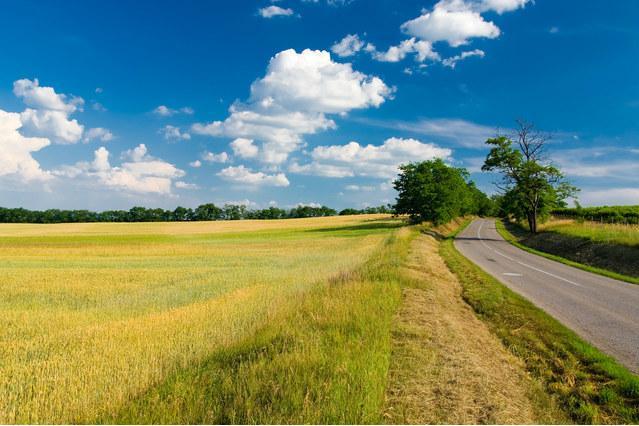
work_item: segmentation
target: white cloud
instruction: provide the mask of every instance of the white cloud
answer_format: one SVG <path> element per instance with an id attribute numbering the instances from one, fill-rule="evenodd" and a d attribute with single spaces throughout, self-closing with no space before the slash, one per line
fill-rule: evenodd
<path id="1" fill-rule="evenodd" d="M 402 41 L 399 45 L 390 47 L 386 52 L 379 52 L 371 48 L 371 53 L 374 59 L 384 62 L 398 62 L 404 59 L 407 54 L 415 53 L 417 62 L 423 62 L 427 59 L 438 61 L 440 58 L 439 54 L 433 50 L 432 43 L 427 41 L 417 41 L 413 36 L 413 38 Z"/>
<path id="2" fill-rule="evenodd" d="M 199 134 L 237 138 L 253 139 L 262 142 L 260 160 L 269 164 L 280 164 L 287 160 L 290 153 L 299 149 L 303 142 L 303 136 L 325 130 L 335 128 L 335 123 L 325 115 L 330 114 L 344 114 L 354 109 L 377 107 L 392 95 L 392 90 L 380 79 L 353 70 L 351 64 L 336 63 L 332 60 L 329 52 L 308 50 L 299 53 L 291 49 L 276 54 L 271 60 L 265 76 L 251 84 L 251 94 L 247 103 L 236 103 L 229 109 L 230 115 L 226 120 L 192 125 L 192 131 Z"/>
<path id="3" fill-rule="evenodd" d="M 81 110 L 85 101 L 81 98 L 59 94 L 51 87 L 40 86 L 38 80 L 21 79 L 14 82 L 13 92 L 17 97 L 21 98 L 28 108 L 20 114 L 22 125 L 22 133 L 28 136 L 46 137 L 57 143 L 66 144 L 78 142 L 82 137 L 84 127 L 75 119 L 69 119 L 70 115 Z"/>
<path id="4" fill-rule="evenodd" d="M 363 176 L 385 178 L 394 177 L 397 173 L 399 165 L 409 162 L 431 160 L 435 158 L 448 158 L 452 154 L 451 150 L 413 139 L 389 138 L 381 146 L 369 145 L 363 146 L 356 142 L 351 142 L 345 145 L 319 146 L 314 149 L 311 154 L 313 161 L 305 165 L 293 164 L 289 170 L 294 173 L 317 175 L 327 177 L 342 177 Z"/>
<path id="5" fill-rule="evenodd" d="M 172 115 L 176 112 L 164 105 L 159 105 L 161 106 L 156 107 L 153 111 L 156 115 L 163 116 L 170 116 Z"/>
<path id="6" fill-rule="evenodd" d="M 164 128 L 160 129 L 159 133 L 164 135 L 165 140 L 191 140 L 191 135 L 186 132 L 182 132 L 180 128 L 175 126 L 170 125 L 166 125 Z"/>
<path id="7" fill-rule="evenodd" d="M 262 172 L 254 172 L 242 165 L 235 167 L 228 167 L 220 171 L 217 175 L 218 176 L 227 181 L 239 184 L 251 186 L 264 186 L 287 187 L 290 183 L 283 173 L 279 173 L 270 175 Z"/>
<path id="8" fill-rule="evenodd" d="M 130 159 L 119 166 L 112 166 L 109 161 L 110 153 L 104 146 L 94 151 L 94 160 L 90 162 L 79 162 L 72 166 L 65 166 L 55 170 L 54 174 L 71 178 L 81 177 L 93 180 L 105 187 L 113 189 L 135 193 L 144 193 L 170 195 L 174 180 L 184 176 L 185 172 L 162 160 L 151 157 L 145 145 L 143 144 L 123 153 L 123 158 Z"/>
<path id="9" fill-rule="evenodd" d="M 161 106 L 156 107 L 152 112 L 156 115 L 163 117 L 167 117 L 172 116 L 178 114 L 192 115 L 195 111 L 190 107 L 186 106 L 178 109 L 173 109 L 168 107 L 164 105 L 159 105 Z"/>
<path id="10" fill-rule="evenodd" d="M 302 165 L 296 162 L 293 162 L 288 169 L 291 173 L 317 176 L 333 178 L 355 177 L 355 173 L 352 168 L 346 165 L 339 165 L 327 164 L 316 162 L 312 162 Z"/>
<path id="11" fill-rule="evenodd" d="M 148 150 L 145 144 L 141 144 L 136 147 L 128 150 L 122 153 L 122 159 L 130 159 L 131 161 L 138 162 L 143 161 L 147 156 Z"/>
<path id="12" fill-rule="evenodd" d="M 78 123 L 76 119 L 69 120 L 68 113 L 62 111 L 52 110 L 37 110 L 28 108 L 20 114 L 24 133 L 31 136 L 38 136 L 47 137 L 61 144 L 70 144 L 75 143 L 81 139 L 84 130 L 84 126 Z"/>
<path id="13" fill-rule="evenodd" d="M 451 1 L 443 0 L 435 5 L 432 11 L 426 11 L 420 16 L 401 25 L 401 29 L 408 34 L 426 41 L 434 42 L 445 41 L 452 46 L 456 47 L 468 43 L 469 39 L 481 37 L 493 39 L 500 35 L 500 30 L 493 22 L 485 21 L 478 11 L 472 9 L 471 4 L 464 1 L 456 0 Z"/>
<path id="14" fill-rule="evenodd" d="M 289 8 L 284 8 L 274 5 L 270 5 L 270 6 L 262 8 L 258 10 L 259 15 L 264 18 L 271 18 L 279 16 L 290 16 L 294 14 L 293 10 Z"/>
<path id="15" fill-rule="evenodd" d="M 358 185 L 348 185 L 343 188 L 347 191 L 356 192 L 371 192 L 376 190 L 376 186 Z"/>
<path id="16" fill-rule="evenodd" d="M 361 40 L 357 34 L 350 34 L 345 36 L 341 41 L 337 42 L 331 47 L 331 51 L 341 57 L 349 57 L 354 55 L 358 52 L 363 48 L 365 43 Z"/>
<path id="17" fill-rule="evenodd" d="M 402 121 L 384 121 L 364 119 L 359 121 L 369 125 L 398 130 L 411 133 L 444 139 L 457 145 L 469 148 L 485 148 L 485 140 L 496 135 L 496 128 L 482 125 L 459 119 L 425 119 L 414 122 Z"/>
<path id="18" fill-rule="evenodd" d="M 26 181 L 43 181 L 51 179 L 51 175 L 47 172 L 41 169 L 40 164 L 32 157 L 31 153 L 36 152 L 49 145 L 50 141 L 46 138 L 24 137 L 18 131 L 22 126 L 22 122 L 18 113 L 13 113 L 0 110 L 0 176 L 14 176 Z"/>
<path id="19" fill-rule="evenodd" d="M 181 189 L 194 190 L 199 189 L 199 186 L 197 184 L 189 183 L 182 181 L 177 181 L 176 183 L 175 181 L 175 186 L 177 189 Z"/>
<path id="20" fill-rule="evenodd" d="M 225 152 L 224 152 L 217 154 L 210 152 L 206 152 L 202 154 L 202 160 L 212 163 L 226 163 L 229 161 L 229 157 L 227 153 Z"/>
<path id="21" fill-rule="evenodd" d="M 249 159 L 250 158 L 256 158 L 260 149 L 253 143 L 255 142 L 251 139 L 242 138 L 238 138 L 230 143 L 230 145 L 235 155 L 241 158 Z"/>
<path id="22" fill-rule="evenodd" d="M 483 18 L 482 13 L 491 11 L 501 14 L 525 7 L 531 0 L 441 0 L 434 5 L 432 11 L 424 10 L 420 16 L 403 24 L 401 28 L 406 34 L 431 42 L 437 42 L 444 41 L 454 47 L 466 44 L 473 38 L 486 38 L 493 39 L 499 37 L 501 31 L 493 22 L 487 21 Z"/>
<path id="23" fill-rule="evenodd" d="M 526 4 L 533 0 L 482 0 L 479 4 L 479 10 L 483 12 L 484 11 L 494 11 L 500 14 L 513 11 L 517 9 L 525 7 Z"/>
<path id="24" fill-rule="evenodd" d="M 390 94 L 390 90 L 380 78 L 368 76 L 353 70 L 351 64 L 343 64 L 332 61 L 329 51 L 321 51 L 305 50 L 299 54 L 291 49 L 279 53 L 271 60 L 265 77 L 255 82 L 251 88 L 251 97 L 253 101 L 265 102 L 264 107 L 281 106 L 290 111 L 306 111 L 322 113 L 341 113 L 360 108 L 377 107 L 383 103 Z"/>
<path id="25" fill-rule="evenodd" d="M 103 142 L 107 142 L 113 140 L 113 136 L 112 132 L 104 128 L 98 127 L 96 128 L 90 128 L 84 135 L 83 141 L 88 142 L 92 140 L 98 140 Z"/>
<path id="26" fill-rule="evenodd" d="M 40 109 L 65 112 L 69 114 L 75 112 L 83 106 L 84 100 L 78 97 L 69 97 L 66 95 L 56 93 L 52 87 L 44 87 L 39 85 L 39 81 L 36 77 L 33 81 L 28 79 L 23 79 L 15 81 L 13 87 L 13 92 L 17 97 L 21 98 L 28 107 Z"/>
<path id="27" fill-rule="evenodd" d="M 202 164 L 200 160 L 196 160 L 194 161 L 189 163 L 189 166 L 195 168 L 199 168 L 203 165 Z"/>
<path id="28" fill-rule="evenodd" d="M 443 65 L 451 68 L 455 68 L 457 63 L 458 62 L 467 58 L 475 56 L 482 58 L 485 56 L 485 52 L 479 49 L 477 49 L 470 51 L 465 51 L 458 55 L 442 60 Z"/>

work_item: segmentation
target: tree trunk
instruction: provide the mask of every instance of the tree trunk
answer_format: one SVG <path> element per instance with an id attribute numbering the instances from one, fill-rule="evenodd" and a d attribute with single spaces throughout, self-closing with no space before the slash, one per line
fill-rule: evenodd
<path id="1" fill-rule="evenodd" d="M 529 211 L 527 215 L 527 219 L 529 227 L 529 229 L 532 234 L 536 234 L 537 232 L 537 215 L 535 210 L 531 211 Z"/>

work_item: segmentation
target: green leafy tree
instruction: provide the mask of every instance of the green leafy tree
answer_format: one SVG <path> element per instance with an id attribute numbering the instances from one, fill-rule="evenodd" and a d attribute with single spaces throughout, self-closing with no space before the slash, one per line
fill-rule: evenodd
<path id="1" fill-rule="evenodd" d="M 553 209 L 564 206 L 566 199 L 575 195 L 578 190 L 567 181 L 559 169 L 545 160 L 544 153 L 549 136 L 536 131 L 533 125 L 524 121 L 518 121 L 518 128 L 513 138 L 502 136 L 489 139 L 485 142 L 492 147 L 481 170 L 499 172 L 502 177 L 501 182 L 496 184 L 503 195 L 500 201 L 500 210 L 504 215 L 513 217 L 517 220 L 527 222 L 531 233 L 537 233 L 539 222 L 545 220 Z"/>
<path id="2" fill-rule="evenodd" d="M 446 223 L 455 218 L 468 213 L 476 213 L 477 209 L 473 195 L 473 187 L 467 182 L 468 174 L 465 169 L 457 168 L 446 165 L 440 158 L 435 160 L 408 164 L 400 166 L 400 174 L 394 182 L 394 187 L 398 192 L 397 202 L 394 208 L 396 214 L 407 214 L 413 222 L 429 221 L 438 224 Z"/>
<path id="3" fill-rule="evenodd" d="M 222 216 L 223 210 L 212 203 L 206 203 L 208 204 L 203 204 L 197 207 L 194 212 L 194 220 L 201 221 L 212 221 L 219 220 Z"/>

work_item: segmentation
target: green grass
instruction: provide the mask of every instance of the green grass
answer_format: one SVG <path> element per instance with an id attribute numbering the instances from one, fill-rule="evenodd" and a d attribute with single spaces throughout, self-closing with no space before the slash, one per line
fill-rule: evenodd
<path id="1" fill-rule="evenodd" d="M 522 297 L 513 292 L 468 260 L 455 249 L 452 238 L 442 243 L 440 252 L 450 269 L 456 273 L 463 286 L 463 296 L 478 315 L 503 342 L 508 349 L 523 360 L 528 371 L 536 378 L 543 382 L 547 391 L 557 399 L 570 418 L 579 423 L 639 423 L 639 378 L 612 359 L 581 339 L 574 333 Z"/>
<path id="2" fill-rule="evenodd" d="M 400 286 L 405 279 L 398 270 L 404 261 L 414 232 L 401 232 L 390 237 L 384 246 L 362 268 L 321 285 L 304 296 L 293 311 L 279 317 L 255 335 L 229 348 L 218 351 L 196 366 L 180 371 L 138 397 L 117 413 L 101 420 L 108 423 L 324 423 L 380 423 L 386 380 L 390 359 L 390 338 L 393 319 L 400 302 Z"/>
<path id="3" fill-rule="evenodd" d="M 632 276 L 624 274 L 592 265 L 575 261 L 562 256 L 533 248 L 525 244 L 526 238 L 518 238 L 507 228 L 502 220 L 496 220 L 496 228 L 499 234 L 507 241 L 519 248 L 534 254 L 577 268 L 600 275 L 634 284 L 639 284 L 639 277 Z M 626 225 L 600 225 L 592 224 L 588 226 L 581 224 L 573 224 L 575 225 L 547 226 L 544 228 L 544 232 L 553 232 L 560 235 L 562 234 L 569 237 L 573 237 L 595 242 L 605 242 L 609 245 L 618 243 L 619 245 L 623 245 L 625 240 L 618 237 L 617 232 L 611 233 L 604 229 L 598 230 L 598 226 L 607 227 L 613 226 L 616 228 L 621 227 Z M 571 250 L 564 253 L 565 256 L 575 255 L 574 251 Z M 522 230 L 516 233 L 522 236 L 524 231 Z M 631 237 L 627 240 L 634 240 L 635 237 Z M 596 261 L 594 258 L 589 261 Z M 556 245 L 554 249 L 558 249 Z M 588 261 L 587 257 L 584 261 Z"/>
<path id="4" fill-rule="evenodd" d="M 610 224 L 587 221 L 557 220 L 552 220 L 542 226 L 543 231 L 548 232 L 555 232 L 575 237 L 588 239 L 594 242 L 632 246 L 639 246 L 639 225 Z"/>

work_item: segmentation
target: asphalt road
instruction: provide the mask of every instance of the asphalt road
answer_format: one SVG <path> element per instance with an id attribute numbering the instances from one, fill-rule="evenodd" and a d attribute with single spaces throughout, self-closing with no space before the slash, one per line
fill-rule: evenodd
<path id="1" fill-rule="evenodd" d="M 511 289 L 522 295 L 603 351 L 615 358 L 635 373 L 639 373 L 639 285 L 626 283 L 574 268 L 524 251 L 506 242 L 496 230 L 494 220 L 480 219 L 475 221 L 456 238 L 455 245 L 460 252 Z"/>

